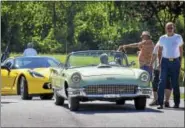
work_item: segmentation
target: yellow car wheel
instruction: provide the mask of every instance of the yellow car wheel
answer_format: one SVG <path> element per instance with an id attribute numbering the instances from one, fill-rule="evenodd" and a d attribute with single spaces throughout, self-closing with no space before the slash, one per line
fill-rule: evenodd
<path id="1" fill-rule="evenodd" d="M 21 78 L 20 82 L 21 81 L 20 85 L 20 89 L 21 97 L 23 100 L 31 100 L 32 98 L 30 95 L 29 97 L 28 90 L 27 82 L 24 76 L 21 76 L 20 80 Z"/>

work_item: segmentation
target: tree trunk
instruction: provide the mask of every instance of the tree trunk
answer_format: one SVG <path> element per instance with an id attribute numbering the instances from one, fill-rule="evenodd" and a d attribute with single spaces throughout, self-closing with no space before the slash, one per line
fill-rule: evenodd
<path id="1" fill-rule="evenodd" d="M 56 23 L 57 19 L 56 14 L 55 2 L 53 2 L 53 7 L 52 5 L 53 13 L 52 18 L 54 30 L 56 29 Z"/>
<path id="2" fill-rule="evenodd" d="M 74 20 L 76 12 L 74 11 L 76 11 L 75 8 L 74 1 L 72 1 L 72 5 L 69 7 L 67 13 L 68 11 L 67 20 L 67 31 L 68 33 L 67 38 L 67 42 L 69 42 L 69 44 L 73 44 L 74 38 Z"/>

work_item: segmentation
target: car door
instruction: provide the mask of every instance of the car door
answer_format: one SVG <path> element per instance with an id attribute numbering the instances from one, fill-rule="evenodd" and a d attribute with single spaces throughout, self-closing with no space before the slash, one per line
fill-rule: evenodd
<path id="1" fill-rule="evenodd" d="M 5 91 L 5 93 L 9 91 L 10 91 L 9 82 L 8 78 L 9 79 L 8 77 L 10 72 L 11 71 L 9 71 L 6 69 L 1 69 L 1 73 L 2 85 L 1 90 L 4 94 Z M 5 66 L 10 69 L 11 65 L 12 67 L 12 61 L 13 63 L 12 59 L 8 59 L 6 60 L 5 60 L 3 64 L 0 66 Z"/>
<path id="2" fill-rule="evenodd" d="M 12 59 L 8 59 L 2 64 L 5 66 L 9 68 L 10 69 L 9 71 L 6 69 L 1 69 L 2 84 L 2 92 L 6 92 L 7 93 L 12 91 L 14 83 L 15 83 L 15 79 L 16 79 L 18 73 L 17 73 L 16 69 L 12 69 L 12 68 L 14 64 L 14 59 L 10 58 Z"/>
<path id="3" fill-rule="evenodd" d="M 1 84 L 2 85 L 1 88 L 2 91 L 6 91 L 6 89 L 8 86 L 8 76 L 7 78 L 8 74 L 8 70 L 4 69 L 1 69 L 1 81 L 2 79 Z"/>

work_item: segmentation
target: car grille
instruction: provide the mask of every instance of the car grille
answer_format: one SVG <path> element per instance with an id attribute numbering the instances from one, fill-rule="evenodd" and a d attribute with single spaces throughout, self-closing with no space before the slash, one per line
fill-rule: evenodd
<path id="1" fill-rule="evenodd" d="M 86 94 L 135 94 L 138 86 L 136 85 L 90 85 L 86 86 L 84 91 L 85 91 Z"/>

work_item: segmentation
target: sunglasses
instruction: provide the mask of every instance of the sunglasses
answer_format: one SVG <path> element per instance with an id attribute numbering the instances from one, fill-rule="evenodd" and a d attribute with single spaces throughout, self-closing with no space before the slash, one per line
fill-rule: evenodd
<path id="1" fill-rule="evenodd" d="M 172 27 L 166 29 L 170 30 L 175 29 Z"/>
<path id="2" fill-rule="evenodd" d="M 144 35 L 140 36 L 141 38 L 145 37 L 149 37 L 149 35 Z"/>

